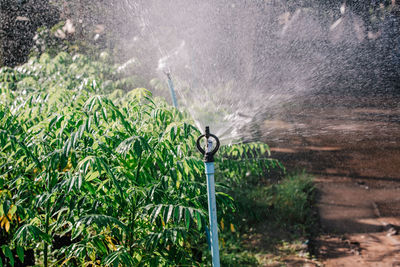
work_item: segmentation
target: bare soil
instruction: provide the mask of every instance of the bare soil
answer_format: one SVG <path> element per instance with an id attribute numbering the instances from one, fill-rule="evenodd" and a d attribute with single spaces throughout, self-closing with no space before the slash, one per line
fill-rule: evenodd
<path id="1" fill-rule="evenodd" d="M 264 140 L 271 145 L 272 156 L 281 160 L 287 167 L 289 171 L 304 170 L 314 175 L 319 194 L 318 204 L 322 233 L 317 242 L 317 255 L 324 266 L 400 266 L 400 185 L 400 97 L 392 97 L 372 96 L 368 97 L 330 96 L 324 95 L 287 108 L 284 112 L 264 122 L 262 131 L 266 133 Z"/>

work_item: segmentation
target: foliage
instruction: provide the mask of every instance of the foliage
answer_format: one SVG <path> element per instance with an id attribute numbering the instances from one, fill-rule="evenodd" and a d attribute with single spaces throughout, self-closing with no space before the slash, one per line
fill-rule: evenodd
<path id="1" fill-rule="evenodd" d="M 31 58 L 26 64 L 13 68 L 3 67 L 0 71 L 0 83 L 1 87 L 11 90 L 19 90 L 26 95 L 46 88 L 46 92 L 54 92 L 60 89 L 75 90 L 82 90 L 89 89 L 93 92 L 109 93 L 113 92 L 110 98 L 115 98 L 120 90 L 124 93 L 132 88 L 140 87 L 144 82 L 138 77 L 134 75 L 127 77 L 124 72 L 127 64 L 121 66 L 111 65 L 108 59 L 108 55 L 106 52 L 100 53 L 98 61 L 81 54 L 77 54 L 73 56 L 65 52 L 61 52 L 53 57 L 46 53 L 42 54 L 39 58 L 35 57 Z"/>
<path id="2" fill-rule="evenodd" d="M 314 195 L 315 189 L 311 178 L 304 174 L 298 175 L 291 175 L 280 183 L 272 185 L 267 192 L 268 195 L 273 196 L 268 203 L 271 207 L 271 215 L 277 219 L 281 224 L 290 225 L 297 225 L 308 226 L 312 224 L 311 221 L 313 219 L 312 212 L 312 203 L 314 199 Z"/>
<path id="3" fill-rule="evenodd" d="M 237 211 L 229 222 L 225 216 L 220 223 L 221 228 L 222 254 L 221 260 L 224 266 L 253 266 L 268 265 L 273 263 L 284 264 L 286 258 L 309 258 L 310 255 L 307 250 L 307 244 L 311 244 L 318 234 L 317 219 L 314 206 L 315 196 L 315 189 L 311 178 L 305 174 L 288 175 L 277 181 L 269 179 L 252 179 L 249 175 L 239 183 L 230 188 L 229 193 L 234 197 Z"/>
<path id="4" fill-rule="evenodd" d="M 14 68 L 4 68 L 0 70 L 0 192 L 1 204 L 0 212 L 4 255 L 12 262 L 17 257 L 10 251 L 16 251 L 20 260 L 24 260 L 24 252 L 34 249 L 39 257 L 40 264 L 110 266 L 143 266 L 199 264 L 206 259 L 204 252 L 207 202 L 203 163 L 199 155 L 195 153 L 195 138 L 200 134 L 187 115 L 169 106 L 162 100 L 152 98 L 150 92 L 142 88 L 127 90 L 133 83 L 123 83 L 118 73 L 118 66 L 111 66 L 103 61 L 92 61 L 81 55 L 71 56 L 64 51 L 53 57 L 45 53 L 39 58 L 32 58 L 27 64 Z M 221 180 L 217 187 L 218 217 L 227 220 L 235 207 L 226 187 L 228 181 L 246 177 L 246 169 L 255 174 L 264 175 L 266 169 L 275 166 L 276 162 L 265 159 L 261 165 L 249 160 L 230 164 L 238 156 L 258 156 L 268 152 L 268 147 L 260 145 L 237 145 L 229 147 L 223 147 L 218 161 Z"/>
<path id="5" fill-rule="evenodd" d="M 270 153 L 268 145 L 263 143 L 241 143 L 239 144 L 223 146 L 219 151 L 218 164 L 219 169 L 218 176 L 228 181 L 232 184 L 239 184 L 248 183 L 252 181 L 268 178 L 271 178 L 271 172 L 276 171 L 281 172 L 280 175 L 284 175 L 284 168 L 282 164 L 275 159 L 269 157 Z M 274 178 L 277 178 L 277 175 L 273 175 Z"/>
<path id="6" fill-rule="evenodd" d="M 80 48 L 69 40 L 61 37 L 60 35 L 64 35 L 66 38 L 66 34 L 63 29 L 65 26 L 65 22 L 62 21 L 53 26 L 50 30 L 46 27 L 42 27 L 38 28 L 34 37 L 33 38 L 33 45 L 31 49 L 30 55 L 31 57 L 35 56 L 39 56 L 43 53 L 47 53 L 52 56 L 58 55 L 57 54 L 62 51 L 69 52 L 75 52 Z"/>
<path id="7" fill-rule="evenodd" d="M 226 254 L 221 257 L 221 260 L 222 266 L 232 267 L 249 266 L 259 266 L 259 263 L 257 259 L 249 254 L 245 252 L 241 252 L 243 253 L 238 253 Z"/>
<path id="8" fill-rule="evenodd" d="M 304 173 L 288 175 L 280 162 L 269 157 L 269 149 L 266 144 L 256 143 L 249 143 L 222 147 L 219 153 L 220 157 L 216 159 L 217 165 L 217 179 L 226 185 L 225 192 L 235 199 L 236 212 L 220 218 L 220 235 L 222 247 L 221 260 L 223 266 L 259 266 L 266 259 L 259 258 L 258 254 L 268 254 L 275 261 L 280 262 L 288 255 L 293 256 L 300 251 L 304 252 L 304 245 L 294 247 L 300 247 L 289 253 L 280 249 L 282 242 L 291 244 L 302 243 L 306 240 L 315 238 L 316 233 L 316 215 L 314 211 L 315 189 L 311 178 Z M 256 242 L 257 246 L 247 244 L 249 242 Z M 262 242 L 253 237 L 259 235 Z"/>
<path id="9" fill-rule="evenodd" d="M 243 217 L 254 223 L 268 219 L 273 221 L 279 225 L 288 227 L 301 228 L 302 234 L 306 233 L 309 229 L 304 228 L 313 224 L 312 220 L 314 220 L 312 204 L 313 205 L 315 189 L 311 178 L 305 174 L 299 174 L 297 175 L 289 175 L 278 181 L 273 181 L 269 180 L 259 183 L 249 183 L 250 178 L 238 185 L 235 185 L 229 193 L 235 198 L 238 204 L 239 213 L 234 216 Z"/>

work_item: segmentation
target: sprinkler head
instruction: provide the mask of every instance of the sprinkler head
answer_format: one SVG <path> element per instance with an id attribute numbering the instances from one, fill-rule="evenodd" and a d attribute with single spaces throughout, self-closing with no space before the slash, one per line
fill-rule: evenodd
<path id="1" fill-rule="evenodd" d="M 209 162 L 214 162 L 214 154 L 218 151 L 220 144 L 219 138 L 210 133 L 209 126 L 206 126 L 205 134 L 202 135 L 198 138 L 196 143 L 197 145 L 198 150 L 204 155 L 204 162 L 208 163 Z M 205 149 L 204 150 L 201 146 L 200 142 L 202 138 L 204 138 L 205 136 L 207 144 Z M 213 138 L 216 142 L 216 145 L 213 150 L 212 148 L 212 140 Z"/>
<path id="2" fill-rule="evenodd" d="M 206 126 L 205 133 L 206 140 L 207 139 L 209 139 L 210 135 L 210 131 L 209 126 Z"/>
<path id="3" fill-rule="evenodd" d="M 171 80 L 171 76 L 170 71 L 164 71 L 166 70 L 163 71 L 165 75 L 166 75 L 169 80 Z"/>

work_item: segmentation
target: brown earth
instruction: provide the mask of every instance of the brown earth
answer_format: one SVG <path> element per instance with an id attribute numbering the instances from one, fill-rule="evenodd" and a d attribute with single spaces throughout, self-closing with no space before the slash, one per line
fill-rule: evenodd
<path id="1" fill-rule="evenodd" d="M 397 232 L 400 228 L 400 97 L 363 97 L 365 98 L 321 96 L 296 105 L 270 120 L 265 121 L 263 132 L 267 133 L 264 139 L 271 147 L 273 157 L 280 159 L 287 167 L 289 171 L 304 170 L 314 175 L 319 194 L 318 204 L 322 233 L 317 242 L 318 257 L 325 266 L 400 266 L 400 236 Z"/>

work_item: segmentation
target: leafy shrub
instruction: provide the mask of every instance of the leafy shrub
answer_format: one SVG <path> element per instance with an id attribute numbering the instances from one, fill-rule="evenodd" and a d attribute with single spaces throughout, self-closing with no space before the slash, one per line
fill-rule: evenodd
<path id="1" fill-rule="evenodd" d="M 101 265 L 124 266 L 191 265 L 200 263 L 206 259 L 202 252 L 206 246 L 204 231 L 207 221 L 207 196 L 203 164 L 199 155 L 195 153 L 195 140 L 199 133 L 188 116 L 169 106 L 163 100 L 152 98 L 151 93 L 144 88 L 128 89 L 135 83 L 127 83 L 120 87 L 121 79 L 117 73 L 118 68 L 101 61 L 93 61 L 82 55 L 71 56 L 63 52 L 54 57 L 44 54 L 39 58 L 33 58 L 27 64 L 13 69 L 7 68 L 0 69 L 0 197 L 1 201 L 0 214 L 5 256 L 11 261 L 14 257 L 10 251 L 14 249 L 22 262 L 24 251 L 34 249 L 39 257 L 36 261 L 46 266 L 50 263 L 58 265 Z M 268 151 L 266 147 L 254 145 L 245 147 L 236 145 L 222 149 L 218 161 L 221 180 L 217 188 L 218 213 L 219 218 L 227 217 L 235 207 L 226 187 L 236 175 L 245 178 L 247 172 L 261 174 L 271 166 L 276 166 L 277 162 L 263 159 L 263 163 L 250 160 L 230 164 L 236 156 L 251 153 L 262 154 Z"/>
<path id="2" fill-rule="evenodd" d="M 218 166 L 218 176 L 232 184 L 241 185 L 248 183 L 262 184 L 267 182 L 272 179 L 278 179 L 284 175 L 285 171 L 284 166 L 277 160 L 269 157 L 270 155 L 270 151 L 268 145 L 263 143 L 243 143 L 239 144 L 229 145 L 221 147 L 217 160 Z"/>
<path id="3" fill-rule="evenodd" d="M 313 218 L 309 217 L 312 213 L 312 203 L 314 191 L 314 185 L 311 178 L 305 174 L 295 175 L 289 176 L 279 183 L 273 185 L 266 191 L 267 195 L 271 196 L 269 203 L 271 210 L 271 215 L 275 217 L 280 223 L 288 225 L 299 225 L 308 226 Z"/>
<path id="4" fill-rule="evenodd" d="M 0 69 L 0 86 L 1 90 L 8 89 L 13 91 L 18 90 L 25 96 L 32 92 L 44 91 L 51 93 L 62 90 L 78 91 L 87 90 L 93 93 L 104 94 L 108 94 L 116 90 L 129 91 L 135 88 L 142 87 L 146 82 L 135 76 L 128 76 L 125 72 L 125 64 L 121 66 L 110 64 L 106 52 L 101 53 L 98 60 L 94 60 L 87 56 L 79 54 L 72 56 L 65 52 L 61 52 L 53 57 L 46 53 L 42 54 L 39 58 L 33 56 L 26 64 L 13 68 L 9 68 L 5 67 Z"/>
<path id="5" fill-rule="evenodd" d="M 254 257 L 245 252 L 243 253 L 235 253 L 222 255 L 221 260 L 221 265 L 224 266 L 230 267 L 253 266 L 259 266 L 258 260 Z"/>

